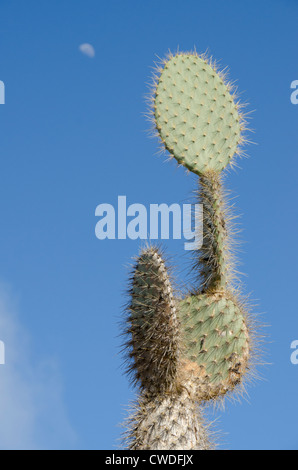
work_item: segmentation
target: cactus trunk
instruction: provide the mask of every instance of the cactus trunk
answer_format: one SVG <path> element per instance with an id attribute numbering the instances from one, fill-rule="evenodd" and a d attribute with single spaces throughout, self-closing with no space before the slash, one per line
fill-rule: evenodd
<path id="1" fill-rule="evenodd" d="M 180 393 L 154 396 L 150 394 L 140 398 L 135 412 L 130 420 L 127 436 L 127 445 L 129 450 L 211 450 L 214 446 L 210 436 L 210 431 L 195 403 L 186 390 L 184 390 Z"/>

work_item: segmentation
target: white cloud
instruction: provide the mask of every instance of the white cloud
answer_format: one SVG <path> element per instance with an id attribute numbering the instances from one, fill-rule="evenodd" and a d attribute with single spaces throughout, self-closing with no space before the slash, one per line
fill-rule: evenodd
<path id="1" fill-rule="evenodd" d="M 82 53 L 90 58 L 94 58 L 95 54 L 95 50 L 93 46 L 92 45 L 88 43 L 84 43 L 79 46 L 79 49 Z"/>
<path id="2" fill-rule="evenodd" d="M 67 416 L 66 408 L 63 400 L 62 381 L 58 371 L 56 361 L 52 359 L 35 361 L 31 355 L 29 345 L 30 339 L 28 334 L 17 318 L 16 309 L 6 287 L 0 286 L 0 340 L 4 342 L 5 348 L 5 365 L 0 365 L 0 450 L 27 449 L 70 449 L 75 447 L 76 436 Z"/>

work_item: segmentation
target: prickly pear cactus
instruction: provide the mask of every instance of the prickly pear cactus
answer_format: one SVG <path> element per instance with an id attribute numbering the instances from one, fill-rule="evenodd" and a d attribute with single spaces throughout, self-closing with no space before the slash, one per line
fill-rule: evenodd
<path id="1" fill-rule="evenodd" d="M 180 316 L 183 333 L 185 360 L 191 376 L 191 380 L 196 391 L 197 400 L 208 400 L 223 395 L 232 390 L 239 384 L 248 366 L 250 347 L 250 342 L 245 317 L 245 313 L 234 298 L 227 293 L 221 292 L 207 295 L 189 296 L 180 303 Z"/>
<path id="2" fill-rule="evenodd" d="M 200 405 L 211 400 L 216 400 L 241 388 L 253 365 L 255 329 L 235 281 L 235 260 L 232 254 L 233 242 L 233 231 L 231 210 L 225 196 L 221 173 L 226 166 L 233 163 L 235 155 L 240 154 L 244 139 L 245 121 L 233 90 L 223 74 L 218 71 L 214 62 L 196 53 L 178 53 L 168 57 L 157 70 L 152 100 L 152 118 L 155 129 L 165 150 L 182 165 L 199 176 L 198 203 L 203 204 L 203 246 L 194 252 L 195 287 L 181 299 L 175 294 L 162 255 L 156 247 L 144 248 L 136 261 L 132 272 L 125 330 L 128 370 L 139 387 L 140 395 L 128 424 L 127 445 L 129 449 L 175 449 L 179 450 L 198 449 L 206 450 L 214 447 L 208 426 L 200 416 Z"/>
<path id="3" fill-rule="evenodd" d="M 206 450 L 215 449 L 211 436 L 210 426 L 206 422 L 201 411 L 185 389 L 180 392 L 160 395 L 143 394 L 137 404 L 135 412 L 130 418 L 128 423 L 127 444 L 130 450 Z"/>
<path id="4" fill-rule="evenodd" d="M 171 282 L 161 255 L 157 249 L 150 247 L 143 251 L 137 260 L 133 272 L 130 293 L 129 315 L 127 321 L 126 334 L 129 339 L 127 345 L 128 358 L 131 359 L 128 369 L 134 377 L 134 381 L 138 382 L 142 389 L 152 392 L 167 392 L 175 386 L 179 355 L 179 329 L 177 313 L 177 302 L 174 298 Z"/>
<path id="5" fill-rule="evenodd" d="M 225 82 L 224 75 L 216 71 L 216 67 L 207 59 L 196 54 L 180 54 L 169 57 L 158 71 L 159 75 L 157 79 L 153 105 L 155 124 L 162 142 L 171 155 L 175 157 L 179 163 L 185 166 L 191 171 L 200 175 L 212 170 L 219 172 L 229 164 L 239 149 L 242 142 L 243 119 L 239 111 L 239 105 L 235 101 L 230 85 Z"/>

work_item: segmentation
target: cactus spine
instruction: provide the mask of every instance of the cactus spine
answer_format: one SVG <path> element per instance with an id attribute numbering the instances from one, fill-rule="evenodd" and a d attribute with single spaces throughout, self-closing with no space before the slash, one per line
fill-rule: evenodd
<path id="1" fill-rule="evenodd" d="M 249 315 L 234 283 L 234 260 L 232 254 L 231 219 L 230 210 L 224 194 L 221 171 L 229 164 L 233 164 L 235 155 L 241 153 L 241 146 L 244 141 L 245 122 L 231 85 L 210 60 L 195 53 L 178 53 L 168 57 L 157 70 L 152 98 L 152 120 L 163 147 L 182 165 L 199 177 L 198 199 L 203 206 L 203 243 L 201 249 L 194 252 L 194 265 L 197 278 L 196 288 L 180 299 L 174 292 L 161 254 L 157 248 L 151 246 L 141 251 L 132 272 L 130 294 L 125 333 L 128 338 L 126 345 L 129 372 L 141 390 L 134 412 L 130 418 L 127 433 L 127 445 L 129 449 L 175 449 L 179 450 L 198 449 L 206 450 L 214 447 L 208 426 L 201 415 L 201 404 L 210 400 L 215 400 L 243 386 L 243 380 L 250 371 L 254 354 L 253 329 Z"/>

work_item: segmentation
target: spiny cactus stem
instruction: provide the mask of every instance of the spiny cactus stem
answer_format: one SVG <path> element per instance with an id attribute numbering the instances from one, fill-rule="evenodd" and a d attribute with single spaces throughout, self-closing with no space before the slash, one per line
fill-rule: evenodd
<path id="1" fill-rule="evenodd" d="M 170 280 L 163 259 L 156 248 L 150 247 L 143 250 L 138 258 L 132 274 L 130 293 L 130 302 L 128 306 L 128 313 L 126 334 L 130 335 L 127 344 L 129 351 L 129 365 L 128 369 L 142 388 L 151 391 L 151 393 L 164 392 L 176 386 L 176 376 L 179 351 L 179 328 L 176 309 L 176 305 Z"/>
<path id="2" fill-rule="evenodd" d="M 228 241 L 228 236 L 225 215 L 226 209 L 225 205 L 221 178 L 220 174 L 214 171 L 209 171 L 200 176 L 199 199 L 203 207 L 203 245 L 199 253 L 199 258 L 198 263 L 202 288 L 202 292 L 215 292 L 225 290 L 228 284 L 229 276 Z"/>
<path id="3" fill-rule="evenodd" d="M 158 395 L 142 394 L 136 404 L 134 413 L 130 416 L 126 436 L 126 442 L 128 450 L 209 450 L 215 448 L 212 438 L 212 433 L 196 404 L 189 396 L 186 390 L 176 393 Z"/>

